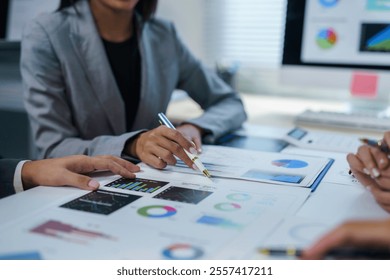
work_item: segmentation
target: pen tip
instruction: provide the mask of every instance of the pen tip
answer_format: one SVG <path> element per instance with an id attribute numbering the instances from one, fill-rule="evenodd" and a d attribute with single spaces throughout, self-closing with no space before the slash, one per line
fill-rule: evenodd
<path id="1" fill-rule="evenodd" d="M 203 174 L 207 177 L 211 179 L 211 174 L 207 171 L 209 170 L 204 169 L 206 170 L 203 170 Z"/>

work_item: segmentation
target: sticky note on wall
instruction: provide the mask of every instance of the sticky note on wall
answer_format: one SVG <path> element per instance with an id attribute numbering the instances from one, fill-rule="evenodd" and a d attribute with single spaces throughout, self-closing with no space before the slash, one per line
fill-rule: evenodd
<path id="1" fill-rule="evenodd" d="M 366 73 L 358 72 L 357 73 L 353 73 L 351 83 L 350 91 L 352 96 L 356 97 L 372 99 L 377 97 L 378 88 L 379 76 L 375 74 L 370 73 Z"/>

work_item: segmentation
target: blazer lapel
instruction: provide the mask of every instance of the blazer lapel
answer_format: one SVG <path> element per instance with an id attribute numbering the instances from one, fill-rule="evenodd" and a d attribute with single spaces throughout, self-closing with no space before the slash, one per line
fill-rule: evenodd
<path id="1" fill-rule="evenodd" d="M 89 6 L 88 1 L 81 1 L 76 4 L 76 8 L 79 14 L 75 14 L 75 19 L 72 28 L 73 31 L 70 37 L 85 71 L 86 75 L 99 103 L 101 104 L 102 110 L 106 114 L 114 134 L 121 134 L 126 131 L 124 103 L 114 77 L 101 39 L 96 28 L 94 20 Z"/>
<path id="2" fill-rule="evenodd" d="M 141 85 L 140 100 L 138 108 L 138 112 L 133 125 L 134 130 L 144 129 L 146 127 L 153 127 L 153 122 L 157 127 L 158 123 L 157 114 L 159 110 L 160 105 L 154 94 L 156 91 L 152 88 L 151 83 L 153 75 L 152 70 L 154 67 L 154 61 L 150 60 L 151 54 L 151 50 L 147 47 L 150 45 L 145 42 L 145 38 L 143 35 L 145 32 L 145 25 L 142 21 L 141 17 L 136 13 L 137 27 L 138 45 L 140 53 L 141 59 Z M 156 82 L 153 86 L 159 86 Z"/>

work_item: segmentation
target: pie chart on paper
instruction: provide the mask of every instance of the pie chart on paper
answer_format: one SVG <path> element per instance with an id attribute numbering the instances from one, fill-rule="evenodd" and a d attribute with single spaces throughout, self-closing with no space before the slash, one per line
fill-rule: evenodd
<path id="1" fill-rule="evenodd" d="M 291 169 L 299 168 L 303 168 L 309 165 L 308 164 L 308 163 L 304 161 L 299 160 L 283 159 L 279 159 L 281 160 L 276 160 L 272 161 L 272 165 L 279 167 L 288 168 L 293 168 Z"/>
<path id="2" fill-rule="evenodd" d="M 338 4 L 339 0 L 319 0 L 320 4 L 325 7 L 328 8 L 332 7 Z"/>
<path id="3" fill-rule="evenodd" d="M 182 244 L 178 243 L 180 244 L 174 244 L 166 248 L 162 251 L 162 255 L 167 259 L 174 260 L 190 260 L 199 259 L 204 254 L 202 250 L 200 248 L 187 244 Z"/>
<path id="4" fill-rule="evenodd" d="M 318 32 L 316 40 L 318 46 L 322 49 L 329 49 L 333 47 L 336 44 L 337 40 L 337 35 L 335 31 L 331 28 L 327 28 L 320 30 L 319 33 Z"/>

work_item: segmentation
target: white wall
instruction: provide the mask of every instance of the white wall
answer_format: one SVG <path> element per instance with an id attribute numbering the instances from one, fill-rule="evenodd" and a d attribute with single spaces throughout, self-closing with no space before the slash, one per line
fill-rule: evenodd
<path id="1" fill-rule="evenodd" d="M 203 0 L 160 0 L 158 3 L 158 7 L 157 16 L 170 20 L 174 22 L 179 34 L 185 43 L 196 56 L 202 60 L 205 58 L 203 42 L 204 38 L 203 30 L 204 32 L 203 7 Z"/>

